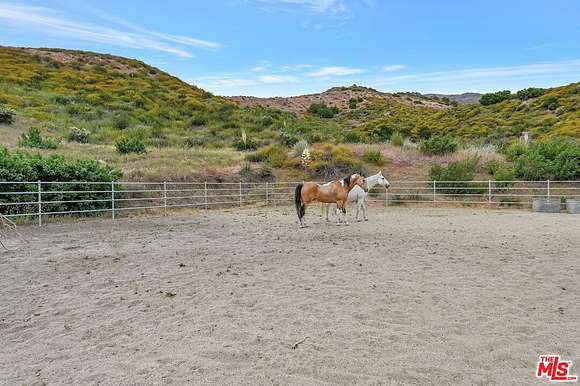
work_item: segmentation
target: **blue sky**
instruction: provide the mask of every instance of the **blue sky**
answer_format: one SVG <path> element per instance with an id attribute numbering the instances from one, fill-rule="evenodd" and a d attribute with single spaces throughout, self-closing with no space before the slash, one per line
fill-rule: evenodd
<path id="1" fill-rule="evenodd" d="M 516 90 L 530 86 L 550 87 L 580 81 L 580 0 L 456 0 L 387 0 L 309 0 L 117 1 L 56 0 L 5 2 L 0 1 L 0 44 L 13 46 L 56 47 L 104 52 L 139 59 L 219 95 L 288 96 L 322 91 L 333 86 L 357 84 L 373 87 L 383 91 L 408 91 L 454 93 L 470 91 L 484 92 L 506 89 Z"/>

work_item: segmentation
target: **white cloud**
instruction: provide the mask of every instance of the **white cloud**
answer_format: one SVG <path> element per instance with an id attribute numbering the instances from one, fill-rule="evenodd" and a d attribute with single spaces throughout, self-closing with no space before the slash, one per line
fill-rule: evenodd
<path id="1" fill-rule="evenodd" d="M 344 0 L 252 0 L 255 2 L 265 4 L 272 6 L 298 6 L 314 13 L 341 13 L 346 11 L 347 7 Z"/>
<path id="2" fill-rule="evenodd" d="M 315 77 L 341 76 L 360 74 L 366 71 L 362 69 L 339 66 L 330 66 L 328 67 L 323 67 L 315 71 L 308 73 L 308 76 Z"/>
<path id="3" fill-rule="evenodd" d="M 493 79 L 504 78 L 513 78 L 527 76 L 549 75 L 576 74 L 580 75 L 580 60 L 571 60 L 567 61 L 539 63 L 525 65 L 457 70 L 432 72 L 390 77 L 380 79 L 374 84 L 381 85 L 398 84 L 402 82 L 440 82 Z"/>
<path id="4" fill-rule="evenodd" d="M 291 83 L 298 82 L 299 78 L 295 76 L 289 75 L 279 75 L 269 74 L 271 75 L 266 75 L 260 76 L 257 78 L 260 82 L 267 83 Z"/>
<path id="5" fill-rule="evenodd" d="M 185 36 L 172 35 L 146 29 L 113 17 L 108 17 L 117 23 L 125 26 L 128 30 L 121 30 L 84 22 L 75 21 L 65 17 L 50 8 L 11 4 L 7 3 L 0 3 L 0 19 L 4 25 L 10 25 L 14 28 L 28 29 L 33 28 L 43 33 L 64 36 L 75 39 L 120 46 L 141 49 L 146 49 L 164 52 L 187 58 L 194 57 L 194 54 L 179 46 L 210 48 L 219 48 L 218 43 L 193 38 Z"/>
<path id="6" fill-rule="evenodd" d="M 382 69 L 383 72 L 393 72 L 405 69 L 408 67 L 406 65 L 394 64 L 396 65 L 391 65 L 383 66 Z"/>

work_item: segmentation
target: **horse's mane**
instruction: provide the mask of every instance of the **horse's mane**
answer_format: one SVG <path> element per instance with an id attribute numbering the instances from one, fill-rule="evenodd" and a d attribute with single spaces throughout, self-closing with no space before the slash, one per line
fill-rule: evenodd
<path id="1" fill-rule="evenodd" d="M 350 175 L 346 177 L 343 180 L 344 186 L 348 187 L 350 185 L 350 181 L 351 177 Z"/>

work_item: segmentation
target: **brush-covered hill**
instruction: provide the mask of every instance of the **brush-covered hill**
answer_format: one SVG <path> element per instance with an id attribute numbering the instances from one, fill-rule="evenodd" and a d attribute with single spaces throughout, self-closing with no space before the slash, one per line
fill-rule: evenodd
<path id="1" fill-rule="evenodd" d="M 18 118 L 22 121 L 20 126 L 33 125 L 40 126 L 51 135 L 66 137 L 70 127 L 84 128 L 90 132 L 89 142 L 97 144 L 111 144 L 123 136 L 136 136 L 156 146 L 182 146 L 196 136 L 202 141 L 214 142 L 218 145 L 231 144 L 232 138 L 240 136 L 240 129 L 245 128 L 250 131 L 264 127 L 263 120 L 265 109 L 243 109 L 234 104 L 137 60 L 104 54 L 72 50 L 0 47 L 0 105 L 5 105 L 15 110 Z M 269 114 L 272 122 L 279 118 L 282 123 L 282 114 L 274 111 Z"/>
<path id="2" fill-rule="evenodd" d="M 140 61 L 105 54 L 57 49 L 0 47 L 0 146 L 48 154 L 58 154 L 70 159 L 97 159 L 122 169 L 127 179 L 142 180 L 174 180 L 237 174 L 247 166 L 245 151 L 278 146 L 277 156 L 283 153 L 296 154 L 290 148 L 302 139 L 324 149 L 346 142 L 347 148 L 384 147 L 395 132 L 399 138 L 409 137 L 412 150 L 423 137 L 449 135 L 465 147 L 485 143 L 503 144 L 518 137 L 525 130 L 540 138 L 565 137 L 580 138 L 580 83 L 517 95 L 501 95 L 505 100 L 492 104 L 456 105 L 446 98 L 415 93 L 384 93 L 361 86 L 337 87 L 322 93 L 289 98 L 218 97 Z M 281 178 L 304 177 L 295 156 L 290 163 L 270 162 L 274 174 Z M 412 168 L 409 175 L 425 176 L 431 159 L 422 163 L 412 159 L 405 167 Z M 15 118 L 9 123 L 2 117 L 7 108 L 15 111 Z M 128 155 L 117 147 L 120 143 L 129 151 Z M 271 176 L 267 170 L 259 175 Z"/>
<path id="3" fill-rule="evenodd" d="M 263 98 L 248 96 L 236 96 L 228 98 L 242 106 L 249 107 L 257 106 L 270 107 L 290 112 L 301 113 L 307 111 L 312 104 L 320 103 L 335 106 L 340 110 L 347 110 L 371 98 L 394 102 L 413 107 L 422 107 L 437 110 L 443 110 L 449 108 L 449 104 L 437 98 L 433 98 L 416 93 L 384 93 L 368 87 L 354 85 L 349 87 L 334 87 L 321 93 L 310 94 L 290 97 L 279 97 Z"/>

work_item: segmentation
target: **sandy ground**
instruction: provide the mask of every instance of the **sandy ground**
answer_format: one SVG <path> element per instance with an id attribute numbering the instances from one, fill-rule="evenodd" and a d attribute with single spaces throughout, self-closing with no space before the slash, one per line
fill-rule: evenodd
<path id="1" fill-rule="evenodd" d="M 0 384 L 12 385 L 61 384 L 298 384 L 302 385 L 401 384 L 538 384 L 533 374 L 539 354 L 556 353 L 574 361 L 573 373 L 580 375 L 580 217 L 572 215 L 462 209 L 391 208 L 371 212 L 371 221 L 339 227 L 322 222 L 318 210 L 308 212 L 311 228 L 299 229 L 292 209 L 251 209 L 180 214 L 170 217 L 72 222 L 20 229 L 32 242 L 14 253 L 0 252 Z"/>

